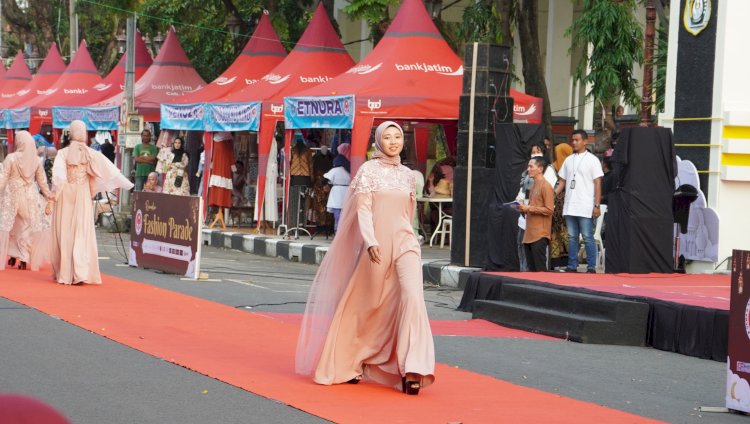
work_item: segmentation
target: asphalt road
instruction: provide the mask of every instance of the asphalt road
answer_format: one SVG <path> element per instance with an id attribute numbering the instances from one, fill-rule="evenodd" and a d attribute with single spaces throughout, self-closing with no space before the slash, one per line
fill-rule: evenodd
<path id="1" fill-rule="evenodd" d="M 50 403 L 76 423 L 312 423 L 324 420 L 273 400 L 256 395 L 127 347 L 13 302 L 0 298 L 0 392 L 26 393 Z M 518 384 L 665 421 L 680 423 L 745 423 L 748 418 L 735 414 L 700 413 L 699 406 L 724 406 L 725 364 L 646 348 L 588 345 L 556 340 L 436 336 L 435 341 L 438 361 Z M 221 249 L 203 247 L 203 269 L 210 274 L 208 281 L 191 281 L 178 276 L 127 267 L 112 235 L 100 234 L 101 272 L 251 311 L 301 313 L 316 267 Z M 425 295 L 430 319 L 458 320 L 469 319 L 471 314 L 455 311 L 462 292 L 425 285 Z"/>

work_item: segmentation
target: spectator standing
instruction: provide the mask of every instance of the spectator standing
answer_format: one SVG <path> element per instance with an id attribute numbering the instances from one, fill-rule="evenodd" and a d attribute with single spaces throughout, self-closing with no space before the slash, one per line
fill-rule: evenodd
<path id="1" fill-rule="evenodd" d="M 528 205 L 524 204 L 519 206 L 519 210 L 526 215 L 526 229 L 523 240 L 528 270 L 532 272 L 547 271 L 547 249 L 551 235 L 552 214 L 554 207 L 554 190 L 544 176 L 545 162 L 542 157 L 532 157 L 528 163 L 527 174 L 533 181 L 533 185 L 530 187 Z"/>
<path id="2" fill-rule="evenodd" d="M 141 133 L 141 143 L 135 146 L 133 153 L 134 159 L 136 163 L 135 170 L 135 187 L 136 191 L 141 191 L 147 178 L 150 173 L 155 171 L 157 161 L 158 149 L 151 143 L 152 137 L 151 131 L 145 128 Z"/>
<path id="3" fill-rule="evenodd" d="M 593 236 L 594 220 L 600 216 L 601 184 L 603 173 L 600 161 L 591 153 L 586 150 L 587 133 L 582 130 L 575 130 L 570 138 L 574 154 L 566 158 L 559 172 L 559 182 L 555 191 L 557 195 L 564 190 L 565 196 L 563 212 L 569 235 L 569 254 L 566 272 L 577 272 L 578 262 L 579 238 L 583 236 L 586 252 L 588 273 L 595 273 L 597 251 Z"/>

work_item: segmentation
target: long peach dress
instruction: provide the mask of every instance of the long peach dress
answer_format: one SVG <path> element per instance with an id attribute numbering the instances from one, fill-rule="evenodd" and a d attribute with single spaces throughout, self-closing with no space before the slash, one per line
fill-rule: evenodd
<path id="1" fill-rule="evenodd" d="M 57 193 L 57 199 L 52 217 L 52 240 L 50 254 L 50 260 L 56 282 L 63 284 L 75 284 L 80 283 L 101 284 L 101 278 L 98 262 L 98 253 L 94 223 L 93 198 L 96 193 L 120 188 L 131 189 L 134 185 L 124 178 L 113 164 L 99 152 L 88 148 L 81 140 L 85 140 L 85 125 L 81 129 L 82 122 L 74 121 L 71 125 L 71 145 L 59 151 L 53 166 L 53 180 Z"/>
<path id="2" fill-rule="evenodd" d="M 312 375 L 315 382 L 328 385 L 345 382 L 361 375 L 381 383 L 400 387 L 401 377 L 411 373 L 423 375 L 423 388 L 434 381 L 434 345 L 424 300 L 420 248 L 411 226 L 415 200 L 415 178 L 407 167 L 380 158 L 364 163 L 350 186 L 336 237 L 319 270 L 311 290 L 297 347 L 296 368 L 298 373 Z M 372 263 L 366 248 L 378 245 L 382 259 L 380 264 Z"/>
<path id="3" fill-rule="evenodd" d="M 32 138 L 21 135 L 18 140 L 19 148 L 17 152 L 9 155 L 0 170 L 0 270 L 4 269 L 6 256 L 11 256 L 22 262 L 28 262 L 32 270 L 38 270 L 40 263 L 47 256 L 41 254 L 43 250 L 37 241 L 40 240 L 41 234 L 49 228 L 49 220 L 44 214 L 45 203 L 42 195 L 49 196 L 50 194 L 45 173 L 35 154 L 36 150 Z M 30 168 L 25 172 L 29 175 L 23 175 L 22 156 L 28 148 L 34 158 Z"/>

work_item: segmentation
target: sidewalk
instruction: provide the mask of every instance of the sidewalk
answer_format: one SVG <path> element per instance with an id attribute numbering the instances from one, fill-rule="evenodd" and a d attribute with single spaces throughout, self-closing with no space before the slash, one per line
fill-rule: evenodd
<path id="1" fill-rule="evenodd" d="M 258 255 L 283 258 L 291 261 L 315 265 L 321 263 L 333 239 L 320 235 L 311 240 L 311 236 L 300 235 L 299 239 L 286 239 L 281 236 L 265 234 L 250 234 L 246 231 L 227 229 L 223 230 L 203 228 L 202 232 L 204 245 L 235 250 Z M 450 247 L 431 247 L 427 244 L 423 244 L 422 250 L 423 275 L 426 282 L 450 288 L 463 289 L 470 273 L 479 271 L 479 268 L 473 268 L 450 265 Z"/>

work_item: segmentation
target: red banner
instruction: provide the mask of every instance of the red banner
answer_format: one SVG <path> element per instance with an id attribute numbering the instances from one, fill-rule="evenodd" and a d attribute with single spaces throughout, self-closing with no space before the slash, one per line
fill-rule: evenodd
<path id="1" fill-rule="evenodd" d="M 733 250 L 732 259 L 732 271 L 729 322 L 728 345 L 728 357 L 726 395 L 726 407 L 735 410 L 750 412 L 750 355 L 750 251 Z"/>
<path id="2" fill-rule="evenodd" d="M 200 271 L 200 252 L 202 233 L 202 199 L 198 197 L 146 192 L 135 192 L 132 199 L 133 205 L 132 223 L 131 227 L 129 265 L 144 268 L 156 269 L 197 279 Z"/>

